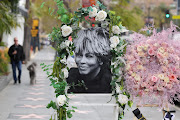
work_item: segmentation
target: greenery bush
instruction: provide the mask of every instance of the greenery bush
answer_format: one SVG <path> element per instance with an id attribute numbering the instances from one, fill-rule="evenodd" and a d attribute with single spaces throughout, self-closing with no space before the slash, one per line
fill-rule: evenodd
<path id="1" fill-rule="evenodd" d="M 8 48 L 4 48 L 6 49 L 0 49 L 0 75 L 8 74 L 8 64 L 10 60 L 8 54 Z"/>
<path id="2" fill-rule="evenodd" d="M 0 46 L 5 46 L 5 43 L 4 42 L 0 42 Z"/>

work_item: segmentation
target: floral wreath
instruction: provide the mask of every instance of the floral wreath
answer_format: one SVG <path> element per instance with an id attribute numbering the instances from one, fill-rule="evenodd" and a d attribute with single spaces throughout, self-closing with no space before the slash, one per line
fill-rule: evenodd
<path id="1" fill-rule="evenodd" d="M 115 12 L 107 10 L 105 6 L 98 1 L 96 7 L 95 5 L 85 8 L 80 7 L 78 10 L 74 12 L 74 15 L 68 14 L 66 9 L 64 7 L 63 1 L 55 0 L 58 8 L 57 13 L 58 19 L 60 19 L 62 23 L 61 27 L 54 28 L 50 36 L 53 42 L 55 42 L 57 46 L 56 50 L 58 51 L 59 56 L 56 60 L 53 66 L 53 71 L 50 75 L 49 71 L 48 74 L 51 82 L 51 86 L 55 88 L 56 97 L 56 101 L 52 101 L 47 105 L 47 109 L 51 107 L 57 111 L 57 116 L 58 120 L 65 120 L 66 117 L 71 118 L 72 116 L 72 112 L 75 112 L 76 106 L 71 111 L 68 104 L 69 100 L 66 90 L 67 86 L 66 78 L 68 77 L 68 70 L 70 69 L 67 65 L 67 58 L 70 54 L 72 57 L 75 47 L 72 41 L 77 37 L 77 32 L 82 29 L 80 22 L 85 22 L 93 27 L 100 25 L 103 28 L 108 28 L 110 36 L 111 48 L 111 57 L 112 55 L 111 64 L 111 71 L 113 75 L 112 78 L 111 84 L 113 92 L 113 96 L 115 96 L 117 105 L 118 104 L 120 108 L 123 108 L 119 112 L 119 119 L 122 119 L 124 115 L 124 110 L 127 103 L 131 107 L 133 101 L 129 100 L 130 96 L 126 91 L 124 87 L 124 81 L 122 69 L 125 65 L 125 60 L 124 62 L 123 56 L 125 52 L 125 48 L 127 44 L 125 40 L 120 39 L 120 33 L 128 31 L 126 28 L 121 25 L 120 16 L 115 16 Z M 47 65 L 41 64 L 44 67 L 42 67 L 45 71 L 48 70 Z M 45 4 L 44 2 L 41 7 Z"/>
<path id="2" fill-rule="evenodd" d="M 180 101 L 180 95 L 179 97 L 180 89 L 180 41 L 172 40 L 172 35 L 178 33 L 175 25 L 171 23 L 171 27 L 158 33 L 157 34 L 156 29 L 152 28 L 148 28 L 144 30 L 152 30 L 152 35 L 147 37 L 139 33 L 135 33 L 131 36 L 133 40 L 133 43 L 127 46 L 125 57 L 127 63 L 126 68 L 125 81 L 128 92 L 130 93 L 132 98 L 139 98 L 140 105 L 150 103 L 148 104 L 154 103 L 159 104 L 159 107 L 166 107 L 169 102 L 173 104 L 175 100 Z"/>

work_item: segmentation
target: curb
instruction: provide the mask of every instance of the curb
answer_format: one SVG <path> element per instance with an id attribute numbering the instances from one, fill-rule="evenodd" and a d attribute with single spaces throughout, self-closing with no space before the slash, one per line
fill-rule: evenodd
<path id="1" fill-rule="evenodd" d="M 12 71 L 10 71 L 10 73 L 8 75 L 0 76 L 0 92 L 6 87 L 13 78 Z"/>

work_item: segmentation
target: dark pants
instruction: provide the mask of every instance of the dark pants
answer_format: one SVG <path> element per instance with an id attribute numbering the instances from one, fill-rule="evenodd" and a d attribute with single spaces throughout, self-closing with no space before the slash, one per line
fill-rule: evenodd
<path id="1" fill-rule="evenodd" d="M 12 66 L 13 74 L 14 82 L 16 83 L 17 82 L 16 71 L 16 66 L 18 69 L 18 79 L 20 83 L 21 74 L 22 70 L 22 63 L 23 62 L 19 61 L 18 62 L 12 61 Z"/>

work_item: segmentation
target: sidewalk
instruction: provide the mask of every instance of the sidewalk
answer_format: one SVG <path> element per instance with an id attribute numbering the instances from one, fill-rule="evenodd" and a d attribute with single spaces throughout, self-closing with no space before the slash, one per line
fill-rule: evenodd
<path id="1" fill-rule="evenodd" d="M 46 106 L 50 101 L 50 100 L 54 98 L 54 91 L 52 87 L 48 85 L 50 85 L 50 83 L 45 72 L 41 69 L 40 64 L 41 63 L 49 64 L 53 63 L 55 51 L 48 47 L 38 52 L 37 54 L 32 61 L 28 62 L 30 63 L 33 61 L 37 63 L 37 84 L 35 85 L 30 85 L 29 71 L 27 70 L 27 66 L 23 64 L 22 67 L 22 77 L 21 79 L 22 83 L 20 84 L 13 85 L 14 80 L 13 82 L 12 77 L 8 85 L 1 91 L 0 92 L 0 120 L 18 120 L 16 119 L 25 120 L 37 120 L 41 119 L 48 120 L 53 112 L 55 112 L 51 109 L 47 109 Z"/>
<path id="2" fill-rule="evenodd" d="M 12 72 L 11 68 L 12 70 L 11 65 L 10 63 L 9 66 L 9 71 L 10 71 L 8 75 L 4 75 L 0 76 L 0 92 L 8 85 L 11 80 L 12 80 L 13 76 L 11 70 Z"/>
<path id="3" fill-rule="evenodd" d="M 30 79 L 26 64 L 22 66 L 23 71 L 22 76 L 22 83 L 20 84 L 13 85 L 13 80 L 11 80 L 7 87 L 0 91 L 0 120 L 48 120 L 54 112 L 52 109 L 48 109 L 45 107 L 55 96 L 53 87 L 51 86 L 46 74 L 40 67 L 40 63 L 52 64 L 54 59 L 55 51 L 50 48 L 51 47 L 46 47 L 37 53 L 35 57 L 29 63 L 33 62 L 33 61 L 37 63 L 37 85 L 30 85 Z M 114 114 L 114 102 L 112 101 L 107 104 L 107 102 L 111 99 L 111 95 L 105 94 L 93 94 L 89 95 L 85 94 L 76 94 L 71 96 L 70 105 L 76 106 L 78 108 L 71 119 L 67 120 L 113 120 Z M 139 108 L 144 116 L 149 120 L 163 120 L 162 111 L 158 111 L 156 107 L 142 107 Z M 136 108 L 136 104 L 134 104 L 133 107 L 126 110 L 124 120 L 133 120 L 134 116 L 132 112 Z M 176 110 L 176 116 L 174 120 L 180 120 L 180 109 L 176 107 L 172 107 L 171 109 Z"/>

